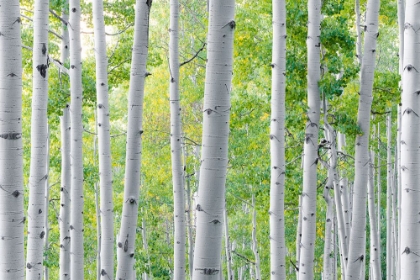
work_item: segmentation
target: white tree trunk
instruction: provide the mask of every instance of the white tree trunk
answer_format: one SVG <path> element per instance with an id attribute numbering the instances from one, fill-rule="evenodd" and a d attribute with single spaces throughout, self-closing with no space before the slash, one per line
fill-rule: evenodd
<path id="1" fill-rule="evenodd" d="M 63 64 L 66 63 L 69 58 L 70 54 L 69 52 L 70 48 L 70 43 L 68 23 L 67 25 L 63 23 L 62 26 L 62 36 L 61 45 L 60 49 L 61 55 L 60 59 Z M 69 8 L 69 4 L 68 0 L 64 0 L 63 3 L 61 16 L 64 22 L 68 22 L 69 20 L 69 14 L 68 10 Z"/>
<path id="2" fill-rule="evenodd" d="M 392 195 L 393 197 L 392 188 L 393 184 L 392 179 L 392 170 L 391 143 L 391 119 L 390 115 L 387 115 L 386 129 L 387 143 L 387 193 L 386 216 L 386 269 L 387 269 L 386 273 L 387 279 L 393 279 L 392 271 L 395 264 L 393 261 L 394 255 L 395 253 L 393 249 L 393 232 L 392 227 L 393 229 L 392 210 Z"/>
<path id="3" fill-rule="evenodd" d="M 71 126 L 71 140 L 70 144 L 71 150 L 71 186 L 70 195 L 71 199 L 70 226 L 70 269 L 71 279 L 84 279 L 84 259 L 83 236 L 83 209 L 84 205 L 83 192 L 83 164 L 82 141 L 83 128 L 82 121 L 82 69 L 81 50 L 80 27 L 80 21 L 81 13 L 80 0 L 70 0 L 70 19 L 69 23 L 70 47 L 70 82 L 71 102 L 70 106 Z"/>
<path id="4" fill-rule="evenodd" d="M 318 147 L 319 122 L 320 116 L 320 94 L 318 85 L 320 78 L 320 42 L 321 4 L 321 0 L 308 0 L 308 34 L 307 39 L 308 61 L 308 104 L 306 129 L 305 130 L 304 153 L 303 181 L 302 202 L 302 235 L 300 252 L 299 275 L 299 280 L 310 280 L 314 279 L 314 254 L 316 234 L 316 207 Z"/>
<path id="5" fill-rule="evenodd" d="M 365 246 L 366 205 L 368 176 L 368 168 L 365 168 L 369 161 L 370 110 L 371 112 L 373 80 L 375 65 L 376 43 L 378 35 L 378 23 L 380 0 L 368 0 L 365 28 L 365 40 L 360 79 L 360 93 L 358 113 L 358 124 L 363 134 L 356 137 L 355 154 L 355 178 L 352 210 L 352 225 L 349 243 L 349 254 L 346 273 L 347 275 L 346 279 L 364 279 L 364 275 L 361 275 L 366 259 Z"/>
<path id="6" fill-rule="evenodd" d="M 103 0 L 93 0 L 93 14 L 95 49 L 96 65 L 96 80 L 97 102 L 97 121 L 98 141 L 99 163 L 100 196 L 101 234 L 100 262 L 101 272 L 101 279 L 114 279 L 114 221 L 113 202 L 112 179 L 111 154 L 110 141 L 110 130 L 108 92 L 108 79 L 107 75 L 108 67 L 108 60 L 106 50 L 106 44 L 105 27 L 103 11 Z"/>
<path id="7" fill-rule="evenodd" d="M 402 175 L 401 166 L 401 109 L 400 103 L 397 110 L 397 137 L 396 141 L 397 145 L 396 146 L 397 152 L 395 156 L 395 163 L 397 174 L 396 190 L 397 194 L 396 193 L 397 207 L 397 230 L 398 234 L 397 247 L 396 254 L 398 258 L 396 266 L 397 279 L 401 279 L 401 254 L 398 252 L 401 252 L 401 196 L 402 192 L 401 181 L 401 173 Z"/>
<path id="8" fill-rule="evenodd" d="M 43 245 L 46 232 L 45 225 L 45 191 L 45 185 L 48 177 L 47 170 L 48 119 L 47 118 L 48 92 L 48 58 L 49 0 L 36 0 L 34 3 L 34 31 L 33 54 L 33 86 L 32 105 L 31 128 L 31 155 L 29 185 L 28 222 L 27 256 L 26 265 L 26 279 L 36 280 L 42 278 L 43 274 Z"/>
<path id="9" fill-rule="evenodd" d="M 257 214 L 255 200 L 255 194 L 252 194 L 252 250 L 254 254 L 255 260 L 255 276 L 256 280 L 261 280 L 260 259 L 258 246 L 257 237 L 256 238 L 257 232 Z"/>
<path id="10" fill-rule="evenodd" d="M 376 212 L 377 218 L 377 239 L 381 241 L 381 196 L 382 192 L 381 187 L 381 157 L 380 152 L 381 148 L 380 131 L 380 124 L 378 121 L 377 136 L 377 145 L 378 149 L 377 154 L 377 165 L 376 163 L 377 169 L 377 214 Z M 377 248 L 379 256 L 381 256 L 381 246 L 380 241 Z M 375 163 L 374 158 L 371 159 L 373 166 Z M 372 157 L 374 157 L 374 154 L 372 154 Z"/>
<path id="11" fill-rule="evenodd" d="M 234 280 L 234 275 L 232 267 L 233 263 L 232 264 L 231 245 L 229 233 L 228 219 L 226 206 L 226 202 L 225 201 L 224 216 L 224 224 L 225 222 L 224 228 L 225 238 L 226 254 L 227 270 L 228 280 Z"/>
<path id="12" fill-rule="evenodd" d="M 220 271 L 220 260 L 223 231 L 223 212 L 225 197 L 225 186 L 228 158 L 228 144 L 230 109 L 230 99 L 233 59 L 233 33 L 236 24 L 234 20 L 235 0 L 211 0 L 209 10 L 208 55 L 206 74 L 206 79 L 204 99 L 202 149 L 201 163 L 197 207 L 197 230 L 194 257 L 194 266 L 193 279 L 197 280 L 218 279 Z"/>
<path id="13" fill-rule="evenodd" d="M 378 248 L 379 248 L 380 240 L 378 239 L 377 228 L 376 214 L 375 205 L 375 195 L 373 178 L 374 178 L 373 166 L 373 162 L 370 162 L 368 167 L 369 169 L 368 192 L 368 207 L 369 211 L 370 233 L 370 267 L 372 268 L 373 280 L 381 280 L 381 272 L 380 268 L 381 264 L 381 261 Z M 370 152 L 373 159 L 374 152 Z"/>
<path id="14" fill-rule="evenodd" d="M 171 132 L 170 134 L 172 169 L 173 195 L 174 199 L 174 280 L 185 279 L 185 271 L 186 267 L 185 260 L 186 243 L 185 236 L 185 228 L 184 175 L 184 170 L 182 162 L 181 112 L 179 88 L 179 52 L 178 48 L 179 42 L 179 23 L 179 0 L 170 0 L 170 7 L 169 50 L 170 84 L 169 88 L 170 94 Z"/>
<path id="15" fill-rule="evenodd" d="M 271 165 L 270 202 L 270 208 L 269 212 L 270 218 L 270 271 L 271 279 L 285 279 L 286 275 L 286 251 L 285 240 L 284 217 L 284 191 L 285 169 L 285 142 L 284 138 L 285 106 L 285 95 L 286 81 L 285 77 L 286 69 L 286 4 L 284 0 L 280 1 L 272 0 L 273 14 L 273 31 L 272 74 L 271 122 L 270 125 L 270 143 Z"/>
<path id="16" fill-rule="evenodd" d="M 356 33 L 357 37 L 356 44 L 356 54 L 359 65 L 363 64 L 362 63 L 362 55 L 363 57 L 362 50 L 362 40 L 361 21 L 360 4 L 360 0 L 355 0 L 355 7 L 356 21 L 355 26 L 356 24 Z"/>
<path id="17" fill-rule="evenodd" d="M 401 155 L 401 243 L 400 253 L 401 261 L 401 279 L 408 280 L 417 279 L 420 271 L 420 264 L 419 260 L 420 250 L 420 223 L 418 223 L 418 215 L 420 212 L 420 186 L 418 182 L 419 173 L 420 145 L 420 106 L 418 81 L 420 80 L 420 54 L 417 47 L 420 43 L 420 32 L 418 32 L 420 25 L 420 6 L 417 1 L 411 0 L 407 0 L 406 5 L 404 43 L 404 54 L 403 85 L 404 89 L 402 93 L 402 114 Z"/>
<path id="18" fill-rule="evenodd" d="M 132 50 L 131 74 L 129 96 L 126 154 L 125 182 L 123 208 L 121 226 L 117 243 L 117 254 L 118 262 L 116 278 L 124 280 L 128 279 L 132 280 L 132 275 L 134 260 L 136 230 L 137 224 L 141 160 L 141 145 L 143 104 L 145 79 L 148 74 L 146 70 L 146 64 L 148 52 L 149 16 L 152 4 L 152 0 L 143 1 L 137 0 L 135 8 L 135 25 L 134 44 Z"/>
<path id="19" fill-rule="evenodd" d="M 70 280 L 70 201 L 70 186 L 71 178 L 70 155 L 70 118 L 69 105 L 63 111 L 63 115 L 61 118 L 61 189 L 59 222 L 60 230 L 60 280 Z"/>
<path id="20" fill-rule="evenodd" d="M 44 217 L 45 237 L 43 241 L 43 248 L 44 252 L 48 252 L 50 244 L 49 239 L 50 230 L 49 225 L 49 214 L 48 216 L 49 211 L 49 207 L 50 187 L 49 183 L 50 165 L 50 130 L 48 124 L 47 126 L 47 145 L 46 160 L 47 164 L 46 168 L 47 180 L 45 180 L 44 189 L 45 189 L 44 204 L 44 210 L 45 214 Z M 49 269 L 48 267 L 44 267 L 44 280 L 49 280 Z M 44 262 L 48 261 L 48 254 L 46 254 L 42 257 Z"/>
<path id="21" fill-rule="evenodd" d="M 20 32 L 21 26 L 19 1 L 2 1 L 0 8 L 0 31 L 1 35 L 0 52 L 0 120 L 0 167 L 0 237 L 0 279 L 7 279 L 20 280 L 24 278 L 24 229 L 25 221 L 23 205 L 23 173 L 22 127 L 21 123 L 22 113 L 22 73 L 21 40 Z"/>
<path id="22" fill-rule="evenodd" d="M 301 242 L 302 232 L 302 195 L 299 195 L 298 214 L 297 219 L 298 219 L 297 223 L 296 242 L 296 262 L 295 264 L 296 278 L 299 279 L 299 273 L 300 253 Z"/>

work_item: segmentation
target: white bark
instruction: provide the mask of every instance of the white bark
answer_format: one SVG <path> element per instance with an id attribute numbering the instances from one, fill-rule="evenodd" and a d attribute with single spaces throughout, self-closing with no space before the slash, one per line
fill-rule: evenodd
<path id="1" fill-rule="evenodd" d="M 369 162 L 370 113 L 372 102 L 372 93 L 375 64 L 376 43 L 378 35 L 378 23 L 380 0 L 368 0 L 365 28 L 365 40 L 360 79 L 360 93 L 358 113 L 358 124 L 363 134 L 356 137 L 355 154 L 355 178 L 352 210 L 352 225 L 349 243 L 349 254 L 346 273 L 347 279 L 364 279 L 364 275 L 361 275 L 366 259 L 365 246 L 366 205 L 368 176 L 368 168 L 365 167 Z"/>
<path id="2" fill-rule="evenodd" d="M 59 218 L 60 232 L 60 280 L 70 280 L 70 201 L 70 186 L 71 178 L 70 155 L 70 118 L 69 105 L 63 111 L 63 115 L 61 119 L 61 181 L 60 214 Z"/>
<path id="3" fill-rule="evenodd" d="M 47 145 L 46 160 L 47 164 L 46 169 L 47 178 L 45 182 L 44 189 L 45 189 L 44 204 L 44 210 L 45 214 L 44 217 L 45 237 L 43 241 L 43 247 L 45 253 L 49 250 L 49 232 L 50 234 L 49 222 L 48 217 L 49 219 L 49 206 L 50 188 L 49 184 L 50 164 L 50 130 L 48 124 L 47 126 Z M 44 280 L 49 280 L 49 269 L 48 267 L 44 267 Z M 44 262 L 48 261 L 48 254 L 45 254 L 43 257 Z"/>
<path id="4" fill-rule="evenodd" d="M 252 194 L 252 250 L 254 254 L 255 260 L 255 279 L 257 280 L 261 280 L 260 261 L 257 238 L 256 236 L 257 234 L 257 217 L 256 219 L 257 214 L 255 200 L 255 194 Z"/>
<path id="5" fill-rule="evenodd" d="M 393 223 L 392 216 L 392 184 L 393 186 L 392 178 L 392 174 L 391 141 L 391 118 L 389 114 L 387 116 L 386 128 L 387 142 L 387 193 L 386 216 L 386 269 L 387 269 L 386 273 L 387 279 L 393 279 L 392 273 L 394 264 L 393 259 L 395 253 L 393 249 L 393 234 L 392 230 L 393 226 L 392 221 Z"/>
<path id="6" fill-rule="evenodd" d="M 70 46 L 70 82 L 71 104 L 70 103 L 71 128 L 70 132 L 71 136 L 71 185 L 70 196 L 71 200 L 70 225 L 70 271 L 72 279 L 84 279 L 84 259 L 83 236 L 83 209 L 84 205 L 83 192 L 83 165 L 82 142 L 83 127 L 82 122 L 82 69 L 81 50 L 80 27 L 80 21 L 81 13 L 80 0 L 70 0 L 70 19 L 69 24 Z"/>
<path id="7" fill-rule="evenodd" d="M 173 195 L 174 199 L 174 279 L 185 279 L 185 271 L 186 267 L 185 260 L 186 243 L 185 236 L 184 177 L 184 170 L 182 162 L 181 131 L 181 113 L 179 87 L 179 52 L 178 48 L 179 42 L 179 23 L 179 0 L 170 0 L 170 7 L 169 50 L 170 85 L 169 87 L 170 95 L 171 131 L 170 135 L 172 168 Z"/>
<path id="8" fill-rule="evenodd" d="M 420 152 L 420 107 L 419 94 L 420 90 L 418 82 L 420 79 L 420 54 L 417 47 L 420 43 L 420 32 L 418 32 L 420 25 L 420 6 L 417 1 L 411 0 L 407 0 L 406 5 L 404 43 L 404 63 L 403 76 L 402 109 L 401 155 L 401 242 L 400 254 L 401 260 L 401 279 L 408 280 L 417 279 L 420 268 L 419 256 L 420 254 L 420 223 L 418 223 L 420 210 L 420 185 L 418 185 Z"/>
<path id="9" fill-rule="evenodd" d="M 355 5 L 356 23 L 356 33 L 357 37 L 356 44 L 356 54 L 359 65 L 363 64 L 362 63 L 362 55 L 363 57 L 362 50 L 362 40 L 361 21 L 360 2 L 360 0 L 355 0 Z"/>
<path id="10" fill-rule="evenodd" d="M 373 178 L 374 178 L 373 166 L 373 162 L 370 162 L 369 165 L 368 196 L 369 221 L 370 223 L 370 266 L 372 270 L 373 278 L 375 280 L 381 280 L 381 272 L 380 268 L 381 264 L 381 261 L 378 248 L 379 248 L 380 240 L 378 239 L 377 228 L 376 214 L 375 205 L 375 195 Z M 371 152 L 371 156 L 373 157 L 373 152 Z"/>
<path id="11" fill-rule="evenodd" d="M 118 262 L 116 278 L 124 280 L 128 279 L 132 280 L 132 275 L 134 260 L 136 230 L 137 224 L 141 160 L 141 145 L 142 123 L 143 103 L 145 79 L 148 74 L 146 71 L 146 65 L 148 50 L 149 16 L 152 4 L 152 0 L 143 1 L 137 0 L 135 10 L 135 25 L 134 44 L 132 50 L 131 75 L 129 94 L 126 154 L 125 184 L 124 191 L 123 211 L 122 215 L 121 226 L 117 243 L 117 254 Z"/>
<path id="12" fill-rule="evenodd" d="M 232 267 L 233 263 L 232 262 L 231 249 L 231 245 L 229 233 L 228 220 L 226 205 L 226 201 L 225 203 L 224 216 L 224 224 L 225 222 L 224 230 L 225 238 L 226 254 L 227 270 L 228 280 L 234 280 L 234 275 Z"/>
<path id="13" fill-rule="evenodd" d="M 270 218 L 270 271 L 271 279 L 285 279 L 286 275 L 286 271 L 285 258 L 286 254 L 284 220 L 284 191 L 285 169 L 285 142 L 284 138 L 285 106 L 285 93 L 286 81 L 285 77 L 286 69 L 286 4 L 284 0 L 280 1 L 272 0 L 273 12 L 273 29 L 272 76 L 271 120 L 270 127 L 270 143 L 271 165 L 270 202 L 270 208 L 269 212 Z"/>
<path id="14" fill-rule="evenodd" d="M 98 141 L 99 163 L 100 202 L 101 228 L 100 269 L 101 279 L 114 279 L 114 220 L 113 203 L 112 180 L 111 158 L 110 137 L 110 130 L 108 92 L 108 79 L 107 75 L 108 67 L 108 61 L 106 49 L 106 44 L 105 27 L 103 11 L 103 0 L 93 0 L 93 14 L 95 49 L 96 65 L 96 80 L 97 102 L 97 121 Z"/>
<path id="15" fill-rule="evenodd" d="M 376 163 L 377 169 L 377 214 L 376 212 L 377 218 L 377 230 L 378 240 L 381 240 L 381 196 L 382 192 L 381 187 L 381 159 L 380 152 L 381 148 L 380 133 L 380 124 L 378 121 L 377 136 L 378 134 L 377 145 L 378 149 L 377 154 L 377 165 Z M 381 246 L 380 241 L 377 248 L 379 256 L 381 256 Z M 372 158 L 372 164 L 374 164 L 374 159 Z M 374 154 L 371 156 L 374 157 Z"/>
<path id="16" fill-rule="evenodd" d="M 305 132 L 304 151 L 303 183 L 302 200 L 302 235 L 300 252 L 299 275 L 299 280 L 310 280 L 314 279 L 314 254 L 316 234 L 316 207 L 318 147 L 319 122 L 320 116 L 320 94 L 318 85 L 320 78 L 320 42 L 321 4 L 321 0 L 308 0 L 308 34 L 307 38 L 308 60 L 308 103 L 307 120 Z"/>
<path id="17" fill-rule="evenodd" d="M 187 209 L 186 214 L 187 212 L 186 219 L 187 225 L 188 247 L 188 252 L 189 270 L 189 274 L 191 280 L 193 273 L 193 260 L 194 250 L 193 252 L 194 245 L 193 232 L 192 211 L 193 213 L 192 203 L 190 181 L 190 176 L 186 176 L 188 177 L 184 177 L 187 181 Z M 184 157 L 187 158 L 187 156 Z"/>
<path id="18" fill-rule="evenodd" d="M 0 8 L 0 31 L 1 35 L 0 52 L 0 120 L 0 167 L 0 237 L 0 279 L 9 279 L 20 280 L 24 278 L 24 227 L 25 221 L 23 205 L 23 196 L 24 190 L 23 186 L 22 135 L 22 127 L 21 123 L 22 113 L 22 67 L 20 30 L 21 26 L 19 1 L 2 1 Z"/>
<path id="19" fill-rule="evenodd" d="M 398 252 L 401 252 L 401 195 L 402 191 L 401 184 L 401 143 L 401 108 L 400 103 L 397 110 L 397 137 L 396 146 L 397 152 L 395 156 L 395 163 L 397 174 L 396 190 L 397 210 L 396 208 L 397 214 L 397 224 L 396 229 L 398 233 L 397 247 L 396 254 L 398 258 L 397 260 L 396 269 L 397 279 L 401 279 L 401 254 Z"/>
<path id="20" fill-rule="evenodd" d="M 45 214 L 45 185 L 48 177 L 47 170 L 48 119 L 47 118 L 48 92 L 48 36 L 49 22 L 48 18 L 49 10 L 49 0 L 38 0 L 34 2 L 34 31 L 33 54 L 33 86 L 32 105 L 31 128 L 31 153 L 29 187 L 28 222 L 27 257 L 26 264 L 26 280 L 36 280 L 42 278 L 43 274 L 43 249 L 45 234 Z"/>
<path id="21" fill-rule="evenodd" d="M 296 273 L 296 278 L 299 279 L 299 273 L 300 253 L 301 242 L 302 232 L 302 195 L 299 195 L 299 199 L 298 210 L 299 208 L 297 219 L 298 219 L 297 223 L 296 242 L 296 264 L 295 262 L 296 269 L 295 267 Z"/>
<path id="22" fill-rule="evenodd" d="M 68 24 L 63 23 L 62 28 L 62 32 L 61 37 L 62 35 L 61 45 L 60 49 L 61 55 L 60 59 L 63 64 L 69 59 L 70 53 L 70 44 L 69 31 Z M 61 16 L 64 22 L 68 22 L 69 20 L 69 14 L 68 10 L 69 8 L 69 4 L 68 0 L 64 0 L 63 3 Z"/>
<path id="23" fill-rule="evenodd" d="M 197 207 L 197 230 L 194 257 L 194 266 L 193 279 L 197 280 L 218 279 L 220 271 L 220 260 L 223 231 L 223 212 L 225 197 L 225 186 L 228 158 L 228 139 L 229 133 L 230 99 L 233 57 L 233 33 L 236 24 L 234 20 L 235 0 L 210 0 L 208 43 L 208 54 L 204 100 L 202 146 L 202 152 Z"/>

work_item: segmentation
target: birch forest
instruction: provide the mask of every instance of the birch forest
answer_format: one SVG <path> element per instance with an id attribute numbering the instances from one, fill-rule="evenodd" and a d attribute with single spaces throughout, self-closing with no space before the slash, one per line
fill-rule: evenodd
<path id="1" fill-rule="evenodd" d="M 336 280 L 417 280 L 420 276 L 420 8 L 419 0 L 206 0 L 0 0 L 0 280 L 98 280 L 169 279 L 218 280 L 313 279 Z"/>

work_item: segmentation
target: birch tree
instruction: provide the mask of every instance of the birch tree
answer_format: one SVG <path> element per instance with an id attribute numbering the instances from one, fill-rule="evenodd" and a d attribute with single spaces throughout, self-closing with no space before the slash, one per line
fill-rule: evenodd
<path id="1" fill-rule="evenodd" d="M 225 197 L 225 186 L 228 158 L 228 145 L 230 110 L 230 99 L 233 59 L 233 35 L 236 24 L 234 20 L 235 0 L 210 0 L 209 7 L 208 50 L 204 99 L 202 145 L 201 165 L 197 203 L 197 229 L 194 256 L 194 266 L 193 279 L 197 280 L 208 279 L 220 279 L 220 261 L 223 232 L 223 212 Z"/>
<path id="2" fill-rule="evenodd" d="M 419 87 L 418 82 L 420 78 L 420 60 L 418 46 L 420 43 L 420 34 L 418 31 L 420 27 L 420 7 L 416 1 L 410 0 L 406 1 L 405 25 L 404 38 L 403 79 L 402 105 L 401 109 L 402 115 L 401 120 L 402 124 L 401 139 L 400 146 L 401 144 L 401 245 L 399 254 L 401 259 L 401 279 L 405 279 L 409 280 L 418 278 L 418 273 L 420 270 L 420 262 L 418 262 L 420 251 L 420 243 L 418 237 L 420 234 L 420 225 L 417 220 L 420 212 L 420 190 L 418 182 L 419 171 L 418 166 L 419 164 L 420 152 L 419 148 L 420 144 L 420 118 Z"/>
<path id="3" fill-rule="evenodd" d="M 34 3 L 34 30 L 33 53 L 33 80 L 32 103 L 31 134 L 31 155 L 29 185 L 28 222 L 27 258 L 26 263 L 26 279 L 33 279 L 34 280 L 42 278 L 43 272 L 43 244 L 46 233 L 45 222 L 45 217 L 48 213 L 45 210 L 45 187 L 48 177 L 47 169 L 48 137 L 48 120 L 47 116 L 48 94 L 48 71 L 49 63 L 48 58 L 49 0 L 36 0 Z"/>
<path id="4" fill-rule="evenodd" d="M 170 0 L 170 23 L 169 54 L 170 80 L 170 102 L 171 124 L 170 142 L 171 142 L 172 175 L 174 204 L 174 279 L 185 279 L 185 246 L 186 244 L 185 233 L 184 179 L 184 169 L 182 163 L 181 130 L 181 113 L 179 87 L 179 53 L 178 48 L 179 42 L 178 33 L 179 29 L 178 25 L 179 17 L 179 0 Z"/>
<path id="5" fill-rule="evenodd" d="M 352 217 L 352 224 L 349 243 L 349 254 L 346 272 L 346 279 L 364 279 L 364 275 L 362 275 L 366 255 L 365 250 L 365 242 L 366 234 L 365 230 L 366 222 L 366 203 L 367 195 L 368 171 L 367 164 L 369 164 L 369 146 L 370 124 L 370 114 L 372 102 L 372 93 L 375 64 L 376 50 L 376 44 L 378 35 L 378 23 L 380 0 L 368 0 L 367 5 L 366 22 L 364 27 L 365 31 L 363 56 L 362 60 L 360 80 L 360 93 L 357 123 L 362 133 L 356 137 L 355 154 L 355 180 L 353 190 Z"/>
<path id="6" fill-rule="evenodd" d="M 97 123 L 98 139 L 100 190 L 101 239 L 100 272 L 102 279 L 114 279 L 114 221 L 113 202 L 112 179 L 110 137 L 110 130 L 108 92 L 108 61 L 106 49 L 106 44 L 105 27 L 103 11 L 103 0 L 95 0 L 93 3 L 93 12 L 94 34 L 96 65 L 96 81 L 97 103 Z"/>
<path id="7" fill-rule="evenodd" d="M 81 50 L 80 27 L 80 21 L 81 13 L 80 0 L 69 0 L 70 15 L 69 20 L 70 52 L 70 89 L 71 99 L 70 110 L 71 128 L 70 132 L 71 136 L 70 148 L 71 152 L 71 185 L 70 194 L 71 200 L 70 225 L 70 273 L 72 279 L 84 279 L 84 259 L 83 236 L 83 209 L 84 205 L 83 192 L 83 164 L 82 141 L 83 128 L 82 121 L 82 69 Z"/>
<path id="8" fill-rule="evenodd" d="M 271 165 L 270 202 L 270 267 L 272 279 L 285 279 L 286 275 L 285 257 L 286 253 L 284 221 L 284 191 L 285 169 L 284 124 L 285 120 L 285 93 L 286 83 L 285 79 L 286 67 L 286 5 L 285 1 L 272 0 L 273 14 L 273 30 L 272 75 L 271 121 L 270 124 L 270 143 Z"/>
<path id="9" fill-rule="evenodd" d="M 307 91 L 308 101 L 307 120 L 305 129 L 304 152 L 302 203 L 302 233 L 300 253 L 300 261 L 298 265 L 299 271 L 299 280 L 308 280 L 314 278 L 314 255 L 316 232 L 316 206 L 318 147 L 319 122 L 320 118 L 320 94 L 318 84 L 320 77 L 320 44 L 321 4 L 321 0 L 308 0 L 308 27 L 307 46 L 308 68 L 307 81 L 308 87 Z"/>
<path id="10" fill-rule="evenodd" d="M 0 260 L 0 279 L 13 279 L 20 280 L 24 278 L 24 229 L 25 219 L 23 205 L 23 176 L 22 126 L 21 122 L 22 112 L 22 65 L 21 42 L 21 25 L 19 1 L 12 0 L 3 2 L 0 6 L 0 85 L 0 127 L 0 221 Z"/>
<path id="11" fill-rule="evenodd" d="M 135 8 L 134 42 L 132 50 L 131 75 L 129 88 L 128 105 L 128 120 L 127 129 L 125 181 L 123 207 L 121 225 L 119 234 L 117 238 L 117 258 L 118 262 L 116 279 L 132 280 L 137 222 L 140 181 L 141 155 L 141 136 L 143 132 L 142 121 L 145 78 L 149 75 L 146 69 L 148 50 L 149 18 L 152 0 L 143 1 L 137 0 Z"/>
<path id="12" fill-rule="evenodd" d="M 63 111 L 63 115 L 61 119 L 61 177 L 60 212 L 59 216 L 60 236 L 60 280 L 70 280 L 70 184 L 71 180 L 70 153 L 70 145 L 69 141 L 70 137 L 70 118 L 69 105 Z"/>

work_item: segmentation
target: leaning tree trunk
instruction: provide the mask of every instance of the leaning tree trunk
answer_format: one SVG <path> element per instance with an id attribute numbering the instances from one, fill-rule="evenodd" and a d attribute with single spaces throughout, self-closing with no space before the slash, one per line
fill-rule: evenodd
<path id="1" fill-rule="evenodd" d="M 407 0 L 406 5 L 404 43 L 404 58 L 403 79 L 402 106 L 401 110 L 402 112 L 401 153 L 401 241 L 400 249 L 401 267 L 401 279 L 407 280 L 418 279 L 420 268 L 419 256 L 420 254 L 420 225 L 418 216 L 420 212 L 420 186 L 418 182 L 419 175 L 420 145 L 420 106 L 418 81 L 420 80 L 420 55 L 418 48 L 420 41 L 420 32 L 418 32 L 420 25 L 420 6 L 416 0 Z"/>
<path id="2" fill-rule="evenodd" d="M 362 133 L 356 137 L 355 154 L 355 181 L 353 190 L 352 217 L 352 224 L 349 243 L 349 253 L 346 274 L 346 279 L 364 279 L 364 275 L 362 275 L 362 271 L 365 264 L 365 240 L 366 234 L 365 230 L 366 222 L 366 201 L 367 197 L 368 169 L 366 167 L 369 161 L 370 110 L 371 112 L 373 83 L 375 64 L 376 45 L 378 34 L 378 21 L 380 0 L 368 0 L 365 28 L 365 40 L 360 79 L 360 93 L 358 113 L 358 124 Z"/>
<path id="3" fill-rule="evenodd" d="M 105 27 L 103 11 L 103 0 L 93 0 L 93 16 L 96 64 L 96 80 L 97 102 L 97 121 L 98 141 L 99 163 L 100 205 L 101 225 L 100 264 L 101 272 L 100 270 L 101 279 L 114 279 L 114 220 L 113 203 L 112 180 L 111 154 L 110 141 L 110 130 L 108 92 L 108 79 L 107 75 L 108 65 L 108 60 L 106 50 L 106 44 Z"/>
<path id="4" fill-rule="evenodd" d="M 135 8 L 135 27 L 134 42 L 132 52 L 131 74 L 128 105 L 128 119 L 127 132 L 125 182 L 123 208 L 121 226 L 117 242 L 117 254 L 118 262 L 116 279 L 132 280 L 133 266 L 134 263 L 133 258 L 135 251 L 135 245 L 139 199 L 141 156 L 141 136 L 143 132 L 142 123 L 144 88 L 146 75 L 150 75 L 146 72 L 146 66 L 148 51 L 149 17 L 152 4 L 152 0 L 143 1 L 137 0 Z"/>
<path id="5" fill-rule="evenodd" d="M 286 67 L 286 4 L 284 0 L 280 1 L 272 0 L 273 12 L 273 31 L 272 74 L 271 122 L 270 127 L 270 143 L 271 165 L 270 202 L 270 271 L 271 279 L 285 279 L 286 275 L 286 271 L 285 258 L 286 254 L 284 220 L 284 191 L 285 169 L 285 142 L 284 138 L 285 116 L 285 91 L 286 83 L 285 79 Z"/>
<path id="6" fill-rule="evenodd" d="M 186 243 L 185 232 L 184 174 L 184 169 L 182 164 L 181 129 L 181 113 L 179 87 L 179 55 L 178 46 L 179 30 L 178 26 L 179 16 L 179 0 L 170 0 L 170 21 L 169 56 L 170 78 L 170 102 L 171 124 L 171 131 L 170 135 L 171 149 L 173 193 L 174 201 L 174 279 L 185 279 L 185 268 L 186 270 L 185 259 Z"/>
<path id="7" fill-rule="evenodd" d="M 82 122 L 82 69 L 81 50 L 80 27 L 80 21 L 81 13 L 80 0 L 70 0 L 70 19 L 69 23 L 70 45 L 70 83 L 71 103 L 70 107 L 71 125 L 71 140 L 70 144 L 71 150 L 71 186 L 70 195 L 71 199 L 70 226 L 70 271 L 72 279 L 84 279 L 84 259 L 83 236 L 83 208 L 84 204 L 83 193 L 83 165 L 82 142 L 83 127 Z"/>
<path id="8" fill-rule="evenodd" d="M 31 129 L 31 155 L 29 185 L 28 222 L 27 256 L 26 265 L 26 280 L 34 280 L 41 279 L 43 275 L 43 244 L 46 232 L 45 225 L 45 215 L 49 215 L 45 211 L 45 186 L 48 176 L 47 172 L 48 132 L 48 119 L 47 115 L 48 97 L 48 58 L 49 0 L 36 0 L 34 8 L 34 31 L 33 54 L 33 85 L 32 106 Z"/>
<path id="9" fill-rule="evenodd" d="M 299 273 L 299 280 L 307 280 L 314 279 L 314 254 L 316 234 L 316 222 L 317 178 L 318 146 L 319 123 L 320 117 L 320 93 L 318 85 L 320 78 L 320 34 L 321 12 L 321 0 L 308 0 L 308 34 L 307 38 L 308 60 L 308 73 L 307 77 L 308 83 L 308 101 L 307 120 L 305 132 L 304 151 L 303 183 L 302 198 L 302 235 L 300 252 Z"/>
<path id="10" fill-rule="evenodd" d="M 223 232 L 223 211 L 225 199 L 225 186 L 228 158 L 228 145 L 230 110 L 230 98 L 233 63 L 233 35 L 236 24 L 234 20 L 235 0 L 211 0 L 209 8 L 208 53 L 204 100 L 202 146 L 202 150 L 197 208 L 197 229 L 194 256 L 194 265 L 193 280 L 220 279 L 220 261 Z"/>
<path id="11" fill-rule="evenodd" d="M 20 280 L 24 278 L 24 227 L 25 221 L 23 205 L 23 172 L 22 127 L 21 123 L 22 113 L 22 69 L 21 46 L 21 26 L 19 1 L 15 0 L 1 2 L 0 8 L 0 66 L 0 120 L 0 167 L 0 236 L 3 236 L 0 240 L 0 279 L 9 279 Z"/>

